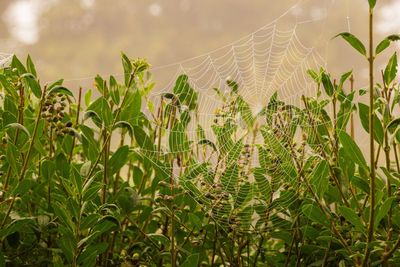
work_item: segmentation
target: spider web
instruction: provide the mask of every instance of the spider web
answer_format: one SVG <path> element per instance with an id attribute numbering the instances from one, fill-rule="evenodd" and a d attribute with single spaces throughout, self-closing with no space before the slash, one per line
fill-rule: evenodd
<path id="1" fill-rule="evenodd" d="M 221 100 L 221 96 L 235 103 L 238 95 L 232 97 L 231 88 L 226 81 L 236 81 L 239 87 L 238 93 L 249 105 L 253 116 L 263 111 L 276 91 L 279 99 L 289 106 L 303 107 L 302 96 L 316 96 L 316 83 L 307 74 L 307 70 L 312 69 L 316 70 L 327 65 L 326 61 L 314 47 L 305 45 L 298 29 L 316 21 L 297 21 L 290 29 L 280 21 L 289 13 L 287 11 L 284 15 L 254 32 L 230 44 L 210 52 L 176 64 L 175 78 L 182 74 L 188 75 L 188 83 L 198 91 L 196 115 L 184 130 L 162 128 L 167 138 L 162 143 L 164 151 L 168 151 L 168 137 L 175 136 L 174 143 L 182 143 L 189 139 L 192 144 L 178 152 L 188 158 L 187 162 L 180 166 L 175 161 L 173 174 L 176 183 L 181 185 L 192 198 L 202 206 L 203 211 L 226 231 L 268 231 L 277 226 L 290 223 L 294 215 L 288 213 L 288 206 L 295 206 L 301 191 L 301 181 L 293 177 L 294 162 L 278 162 L 283 158 L 293 158 L 299 146 L 291 148 L 290 153 L 282 147 L 282 141 L 295 139 L 301 141 L 301 137 L 288 135 L 288 129 L 295 124 L 300 127 L 310 129 L 322 123 L 319 117 L 322 111 L 319 107 L 311 111 L 311 118 L 313 125 L 308 121 L 296 120 L 286 122 L 280 127 L 274 128 L 275 124 L 270 125 L 265 135 L 246 127 L 242 116 L 225 119 L 217 118 L 220 111 L 226 109 L 226 102 Z M 267 162 L 278 161 L 276 168 L 256 178 L 254 172 L 261 165 L 260 154 L 260 147 L 267 151 Z M 226 134 L 226 144 L 219 140 L 213 128 L 222 126 L 230 119 L 237 131 L 235 135 Z M 197 145 L 201 142 L 198 135 L 197 124 L 202 126 L 207 140 L 217 144 L 220 154 L 214 153 L 212 149 Z M 283 116 L 290 116 L 294 110 L 281 110 L 276 103 L 275 112 L 270 119 L 276 122 Z M 305 148 L 304 156 L 306 159 L 315 154 L 310 148 Z M 167 88 L 184 86 L 178 83 L 171 82 Z M 235 153 L 238 154 L 233 162 L 230 157 Z M 159 99 L 160 95 L 156 94 L 153 99 Z M 261 194 L 268 194 L 270 198 L 266 198 Z M 286 190 L 289 183 L 291 190 Z M 260 124 L 267 123 L 261 119 Z M 347 112 L 342 116 L 350 116 Z M 267 136 L 273 137 L 266 141 Z"/>
<path id="2" fill-rule="evenodd" d="M 4 53 L 0 53 L 0 68 L 3 68 L 7 66 L 11 61 L 13 55 L 12 54 Z"/>

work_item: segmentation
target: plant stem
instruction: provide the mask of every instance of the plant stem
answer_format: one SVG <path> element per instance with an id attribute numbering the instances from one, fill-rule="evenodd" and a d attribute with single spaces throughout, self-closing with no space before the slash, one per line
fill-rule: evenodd
<path id="1" fill-rule="evenodd" d="M 132 72 L 130 79 L 130 80 L 124 94 L 121 104 L 117 109 L 114 116 L 110 129 L 110 133 L 106 134 L 106 137 L 98 156 L 96 160 L 92 166 L 86 178 L 88 178 L 92 176 L 98 164 L 99 163 L 103 153 L 106 148 L 108 143 L 111 138 L 112 134 L 112 131 L 118 119 L 120 113 L 122 109 L 125 104 L 130 86 L 133 81 L 135 76 L 135 72 Z"/>
<path id="2" fill-rule="evenodd" d="M 81 104 L 82 91 L 82 87 L 79 88 L 78 99 L 77 108 L 75 124 L 74 126 L 77 127 L 79 124 L 79 119 Z M 74 134 L 73 138 L 72 145 L 69 157 L 69 162 L 70 164 L 73 156 L 73 151 L 76 144 L 76 138 Z"/>
<path id="3" fill-rule="evenodd" d="M 350 119 L 350 135 L 354 141 L 355 134 L 354 133 L 354 118 L 353 113 L 351 110 Z M 354 90 L 354 77 L 355 76 L 351 75 L 350 80 L 350 87 L 352 93 Z"/>
<path id="4" fill-rule="evenodd" d="M 370 250 L 369 245 L 373 239 L 374 230 L 375 208 L 375 180 L 376 176 L 375 169 L 375 161 L 374 157 L 375 153 L 374 142 L 374 63 L 373 40 L 373 8 L 369 7 L 369 59 L 368 57 L 369 64 L 369 103 L 370 107 L 369 112 L 369 124 L 370 146 L 370 203 L 369 220 L 367 237 L 367 241 L 362 266 L 367 266 L 368 260 L 369 260 Z"/>
<path id="5" fill-rule="evenodd" d="M 20 94 L 20 98 L 18 110 L 18 123 L 22 125 L 23 125 L 23 118 L 24 106 L 25 100 L 23 88 L 21 85 L 19 88 Z M 9 166 L 7 171 L 6 178 L 4 184 L 4 192 L 6 192 L 8 188 L 9 182 L 9 180 L 11 176 L 12 171 L 11 166 Z M 16 131 L 14 141 L 14 145 L 17 145 L 19 134 L 19 128 L 17 128 Z"/>
<path id="6" fill-rule="evenodd" d="M 30 141 L 28 150 L 24 160 L 20 174 L 18 179 L 18 183 L 19 183 L 24 179 L 26 172 L 28 168 L 28 164 L 29 160 L 33 147 L 36 136 L 39 123 L 41 116 L 41 112 L 45 98 L 47 88 L 45 85 L 39 104 L 38 113 L 36 119 L 33 132 Z M 15 202 L 15 197 L 17 196 L 13 196 L 8 208 L 5 216 L 0 226 L 0 228 L 3 228 L 7 220 L 7 219 L 11 212 L 14 204 Z"/>
<path id="7" fill-rule="evenodd" d="M 45 97 L 46 91 L 46 85 L 42 93 L 42 96 L 40 101 L 39 106 L 37 117 L 35 123 L 34 129 L 31 138 L 29 146 L 28 151 L 24 160 L 24 161 L 19 178 L 19 182 L 23 180 L 25 175 L 28 168 L 29 159 L 33 148 L 37 132 L 39 123 L 41 116 L 41 112 L 43 104 Z"/>

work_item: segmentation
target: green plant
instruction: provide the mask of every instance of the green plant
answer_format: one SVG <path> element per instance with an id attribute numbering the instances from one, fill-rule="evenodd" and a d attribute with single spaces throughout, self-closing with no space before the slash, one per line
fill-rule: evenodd
<path id="1" fill-rule="evenodd" d="M 400 88 L 397 82 L 397 53 L 391 56 L 385 69 L 381 71 L 382 83 L 374 83 L 374 59 L 393 42 L 400 39 L 399 35 L 391 35 L 383 40 L 373 49 L 373 12 L 376 2 L 370 0 L 370 37 L 369 50 L 351 33 L 338 34 L 370 61 L 369 105 L 356 101 L 356 96 L 367 93 L 364 89 L 355 90 L 352 70 L 335 79 L 324 69 L 307 71 L 316 86 L 316 95 L 302 96 L 300 106 L 285 103 L 275 92 L 261 111 L 255 114 L 241 93 L 240 84 L 230 79 L 226 81 L 226 92 L 214 87 L 215 95 L 221 103 L 210 124 L 200 125 L 199 96 L 186 74 L 179 75 L 171 91 L 154 97 L 149 94 L 154 86 L 147 61 L 140 59 L 132 60 L 122 53 L 123 79 L 95 77 L 96 97 L 92 97 L 92 90 L 79 89 L 78 98 L 60 81 L 41 86 L 34 65 L 30 57 L 23 63 L 15 56 L 9 67 L 0 70 L 0 88 L 2 95 L 0 111 L 0 161 L 1 182 L 0 219 L 0 266 L 361 266 L 397 266 L 400 262 L 400 199 L 400 164 L 398 154 L 400 139 L 398 111 L 400 100 Z M 358 114 L 361 124 L 370 137 L 370 161 L 366 160 L 353 130 L 353 114 Z"/>

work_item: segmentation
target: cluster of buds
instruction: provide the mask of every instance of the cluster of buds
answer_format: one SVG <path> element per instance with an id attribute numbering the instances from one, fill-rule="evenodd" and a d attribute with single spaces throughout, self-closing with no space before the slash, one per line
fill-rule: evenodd
<path id="1" fill-rule="evenodd" d="M 174 198 L 173 196 L 169 195 L 160 194 L 155 200 L 157 202 L 165 201 L 166 202 L 172 202 Z"/>
<path id="2" fill-rule="evenodd" d="M 217 108 L 215 112 L 215 116 L 214 123 L 217 124 L 220 122 L 221 119 L 222 123 L 225 119 L 232 119 L 232 115 L 234 112 L 236 104 L 234 100 L 232 100 L 227 103 L 226 104 L 225 102 L 221 108 Z"/>
<path id="3" fill-rule="evenodd" d="M 67 105 L 67 97 L 62 94 L 51 94 L 47 96 L 41 111 L 41 116 L 50 124 L 50 128 L 55 130 L 57 136 L 63 136 L 68 133 L 73 134 L 71 128 L 73 123 L 69 121 L 64 123 L 65 112 L 65 108 Z"/>

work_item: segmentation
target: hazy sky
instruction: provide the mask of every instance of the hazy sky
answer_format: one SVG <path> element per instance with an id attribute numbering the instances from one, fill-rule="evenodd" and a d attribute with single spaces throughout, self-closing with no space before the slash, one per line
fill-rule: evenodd
<path id="1" fill-rule="evenodd" d="M 211 89 L 216 86 L 223 87 L 224 80 L 228 75 L 238 81 L 244 96 L 255 110 L 263 106 L 270 95 L 276 90 L 284 101 L 300 100 L 300 95 L 315 91 L 315 87 L 304 74 L 308 68 L 327 67 L 336 77 L 349 70 L 354 69 L 357 88 L 365 86 L 368 71 L 365 59 L 351 49 L 341 40 L 331 38 L 339 32 L 350 31 L 365 40 L 367 36 L 367 0 L 219 0 L 29 0 L 0 0 L 0 52 L 14 53 L 24 57 L 29 53 L 34 58 L 42 83 L 65 77 L 65 84 L 75 91 L 80 86 L 87 90 L 93 87 L 93 77 L 97 74 L 105 75 L 117 74 L 117 79 L 121 77 L 120 51 L 124 51 L 131 57 L 146 57 L 152 65 L 156 83 L 155 92 L 170 90 L 176 76 L 183 72 L 188 73 L 192 83 L 200 92 L 200 110 L 206 126 L 217 104 Z M 377 40 L 387 34 L 400 31 L 400 0 L 378 0 L 376 15 Z M 378 68 L 384 68 L 386 61 L 378 59 Z M 392 51 L 388 50 L 382 55 L 386 59 Z"/>
<path id="2" fill-rule="evenodd" d="M 360 76 L 365 75 L 362 59 L 352 56 L 352 51 L 336 40 L 330 41 L 331 37 L 338 32 L 350 30 L 364 38 L 366 34 L 367 5 L 365 0 L 283 0 L 279 1 L 263 0 L 221 0 L 217 1 L 211 0 L 154 0 L 148 1 L 126 0 L 0 0 L 0 52 L 8 52 L 23 55 L 30 53 L 36 61 L 43 80 L 52 80 L 62 77 L 71 80 L 79 79 L 74 85 L 80 83 L 89 84 L 83 78 L 92 76 L 98 73 L 107 74 L 120 72 L 119 54 L 121 50 L 133 57 L 146 57 L 155 68 L 172 64 L 207 53 L 221 47 L 228 45 L 278 18 L 285 13 L 287 14 L 278 20 L 280 29 L 290 29 L 297 27 L 299 41 L 307 47 L 314 47 L 333 71 L 343 71 L 347 68 L 360 67 Z M 380 0 L 377 12 L 377 30 L 384 35 L 400 29 L 400 1 Z"/>

